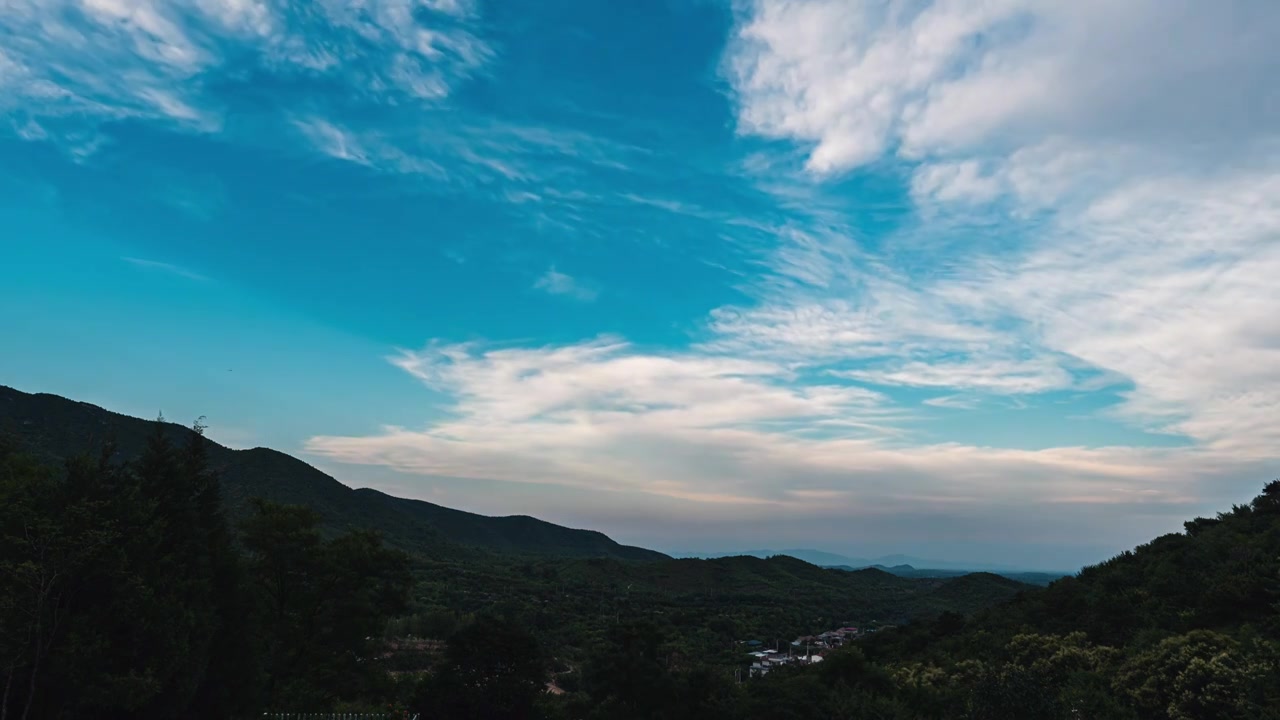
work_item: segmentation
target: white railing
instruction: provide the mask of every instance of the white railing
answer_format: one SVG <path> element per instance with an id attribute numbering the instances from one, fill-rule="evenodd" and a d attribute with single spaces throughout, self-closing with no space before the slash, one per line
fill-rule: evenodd
<path id="1" fill-rule="evenodd" d="M 261 715 L 264 720 L 419 720 L 419 715 L 415 713 L 288 713 L 268 712 Z"/>

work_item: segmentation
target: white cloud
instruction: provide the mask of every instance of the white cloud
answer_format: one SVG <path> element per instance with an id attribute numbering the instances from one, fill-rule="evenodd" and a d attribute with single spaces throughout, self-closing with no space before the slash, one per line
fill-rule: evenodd
<path id="1" fill-rule="evenodd" d="M 114 120 L 143 121 L 180 132 L 220 133 L 222 139 L 259 148 L 302 137 L 306 149 L 383 172 L 419 175 L 438 182 L 425 186 L 440 192 L 455 192 L 461 186 L 495 194 L 512 187 L 546 194 L 595 168 L 626 169 L 625 161 L 650 150 L 605 141 L 569 128 L 501 122 L 457 109 L 450 99 L 458 87 L 485 71 L 495 53 L 483 37 L 478 4 L 467 0 L 191 0 L 0 0 L 0 33 L 9 40 L 0 54 L 0 132 L 10 129 L 23 140 L 54 142 L 79 161 L 112 138 Z M 280 93 L 243 92 L 239 84 L 266 77 L 292 90 Z M 564 203 L 549 204 L 541 215 L 573 213 Z M 239 122 L 226 122 L 231 108 L 242 114 Z"/>
<path id="2" fill-rule="evenodd" d="M 779 429 L 826 418 L 861 419 L 867 427 L 844 431 L 864 434 L 884 417 L 878 394 L 858 387 L 823 384 L 796 389 L 778 381 L 787 373 L 773 364 L 720 357 L 645 355 L 617 340 L 606 339 L 578 345 L 530 350 L 483 350 L 468 346 L 441 346 L 399 356 L 392 361 L 436 389 L 454 396 L 453 418 L 419 433 L 394 428 L 377 438 L 314 438 L 308 449 L 347 462 L 383 463 L 411 472 L 649 492 L 709 501 L 758 502 L 763 500 L 734 482 L 754 461 L 770 461 L 753 448 L 753 438 L 780 438 Z"/>
<path id="3" fill-rule="evenodd" d="M 913 113 L 933 82 L 954 70 L 953 55 L 968 45 L 975 29 L 990 27 L 1012 16 L 1017 3 L 1004 1 L 979 3 L 943 2 L 913 15 L 912 5 L 875 2 L 852 4 L 835 0 L 796 2 L 767 0 L 746 4 L 744 19 L 732 39 L 725 66 L 741 105 L 739 120 L 743 131 L 814 143 L 807 164 L 815 172 L 832 172 L 878 159 L 894 139 L 905 114 Z"/>
<path id="4" fill-rule="evenodd" d="M 557 271 L 553 266 L 534 283 L 534 288 L 544 291 L 550 294 L 566 296 L 580 301 L 589 302 L 595 300 L 598 294 L 596 290 L 585 286 L 571 276 Z"/>
<path id="5" fill-rule="evenodd" d="M 1006 150 L 1027 147 L 1053 137 L 1107 139 L 1122 144 L 1196 144 L 1202 150 L 1238 145 L 1239 136 L 1272 132 L 1280 115 L 1280 90 L 1272 80 L 1279 52 L 1272 40 L 1280 30 L 1280 8 L 1264 0 L 1228 0 L 1218 3 L 1154 0 L 1117 3 L 1104 0 L 942 0 L 914 3 L 759 0 L 745 3 L 726 58 L 725 70 L 735 89 L 743 131 L 807 142 L 809 168 L 820 173 L 841 171 L 898 151 L 914 157 L 970 153 L 976 146 Z"/>
<path id="6" fill-rule="evenodd" d="M 921 224 L 857 262 L 832 263 L 831 247 L 849 258 L 848 241 L 789 242 L 778 252 L 756 308 L 719 311 L 713 322 L 721 346 L 800 357 L 810 354 L 883 359 L 846 375 L 880 383 L 1020 393 L 1124 381 L 1132 385 L 1115 413 L 1130 421 L 1254 457 L 1275 457 L 1279 435 L 1272 420 L 1280 401 L 1280 356 L 1273 317 L 1280 317 L 1280 207 L 1280 49 L 1280 5 L 1244 0 L 1217 3 L 996 0 L 989 2 L 858 3 L 761 0 L 745 4 L 725 61 L 743 132 L 796 141 L 816 177 L 849 171 L 889 156 L 915 168 L 911 187 Z M 984 239 L 995 226 L 1008 240 Z"/>
<path id="7" fill-rule="evenodd" d="M 280 25 L 268 3 L 257 0 L 197 0 L 196 5 L 205 15 L 219 22 L 227 29 L 259 36 L 268 36 Z"/>
<path id="8" fill-rule="evenodd" d="M 165 262 L 133 257 L 122 257 L 121 259 L 133 266 L 146 270 L 163 272 L 190 280 L 202 282 L 207 282 L 208 278 L 178 265 Z"/>
<path id="9" fill-rule="evenodd" d="M 971 159 L 957 162 L 939 162 L 924 167 L 914 175 L 912 186 L 913 196 L 925 200 L 934 199 L 942 201 L 951 201 L 964 200 L 981 202 L 993 200 L 1002 194 L 1003 188 L 999 179 L 984 171 L 981 164 L 977 161 Z"/>
<path id="10" fill-rule="evenodd" d="M 927 399 L 923 401 L 923 404 L 934 407 L 963 410 L 967 410 L 976 409 L 980 404 L 977 398 L 960 395 L 947 395 Z"/>
<path id="11" fill-rule="evenodd" d="M 322 118 L 295 119 L 294 124 L 302 134 L 306 136 L 316 148 L 328 156 L 362 165 L 371 165 L 370 160 L 361 140 L 352 133 Z"/>
<path id="12" fill-rule="evenodd" d="M 1280 271 L 1280 173 L 1235 173 L 1225 178 L 1164 178 L 1133 184 L 1097 199 L 1080 218 L 1063 222 L 1058 243 L 1035 249 L 1022 263 L 995 277 L 986 298 L 1037 323 L 1043 343 L 1133 380 L 1135 387 L 1122 411 L 1129 416 L 1205 442 L 1274 456 L 1280 435 L 1272 419 L 1280 403 L 1280 343 L 1275 342 L 1275 317 L 1280 317 L 1280 291 L 1272 280 Z"/>
<path id="13" fill-rule="evenodd" d="M 895 362 L 885 367 L 875 367 L 863 370 L 835 371 L 834 375 L 877 385 L 894 385 L 988 391 L 994 393 L 1025 394 L 1070 388 L 1074 381 L 1074 377 L 1053 358 L 1045 357 L 1017 360 L 984 358 L 979 361 L 952 362 L 942 361 L 919 361 Z"/>
<path id="14" fill-rule="evenodd" d="M 96 121 L 129 118 L 167 121 L 183 128 L 206 131 L 220 128 L 224 103 L 208 82 L 218 71 L 253 63 L 262 71 L 286 76 L 323 74 L 345 86 L 350 98 L 377 102 L 436 101 L 448 95 L 454 86 L 477 72 L 490 58 L 493 52 L 473 31 L 474 9 L 470 3 L 403 0 L 322 1 L 305 5 L 263 0 L 6 0 L 0 13 L 0 31 L 9 40 L 0 61 L 0 113 L 20 113 L 27 117 L 61 120 L 82 132 Z"/>
<path id="15" fill-rule="evenodd" d="M 496 349 L 473 345 L 438 345 L 392 358 L 392 362 L 450 399 L 446 417 L 418 430 L 394 427 L 369 437 L 314 437 L 306 450 L 331 461 L 384 466 L 417 475 L 553 485 L 615 493 L 635 499 L 658 497 L 702 504 L 707 514 L 728 512 L 740 519 L 764 511 L 798 517 L 871 518 L 892 513 L 943 514 L 977 521 L 991 513 L 991 499 L 1034 515 L 1040 506 L 1049 529 L 1119 507 L 1172 505 L 1182 508 L 1202 497 L 1215 480 L 1259 469 L 1249 461 L 1213 451 L 1161 448 L 1056 448 L 1034 451 L 943 444 L 916 446 L 901 444 L 894 429 L 905 418 L 883 394 L 851 384 L 801 384 L 790 370 L 776 363 L 702 354 L 650 355 L 614 338 L 578 344 L 530 349 Z"/>
<path id="16" fill-rule="evenodd" d="M 290 114 L 290 130 L 322 154 L 385 173 L 421 176 L 434 182 L 422 185 L 418 190 L 451 194 L 466 189 L 516 205 L 536 202 L 543 207 L 524 217 L 541 218 L 553 210 L 578 220 L 582 203 L 600 201 L 598 197 L 576 189 L 567 191 L 594 169 L 617 166 L 624 159 L 643 150 L 564 128 L 540 127 L 482 119 L 446 107 L 416 110 L 402 126 L 404 118 L 342 121 L 316 114 Z M 567 229 L 582 229 L 568 224 Z"/>

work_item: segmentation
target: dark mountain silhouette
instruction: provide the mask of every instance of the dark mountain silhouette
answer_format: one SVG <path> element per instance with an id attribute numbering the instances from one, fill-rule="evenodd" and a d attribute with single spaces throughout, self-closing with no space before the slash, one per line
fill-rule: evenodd
<path id="1" fill-rule="evenodd" d="M 1031 585 L 1046 586 L 1058 579 L 1071 576 L 1067 573 L 1016 571 L 959 570 L 932 568 L 917 568 L 910 565 L 901 565 L 887 566 L 878 564 L 867 567 L 881 570 L 900 577 L 909 578 L 957 578 L 975 574 L 991 575 Z M 847 565 L 838 565 L 834 566 L 823 566 L 829 569 L 851 571 L 864 569 Z"/>
<path id="2" fill-rule="evenodd" d="M 702 553 L 691 552 L 673 553 L 673 557 L 714 559 L 743 556 L 761 558 L 780 556 L 792 557 L 825 568 L 844 570 L 854 570 L 866 568 L 876 568 L 901 577 L 916 578 L 951 578 L 979 572 L 990 573 L 1021 582 L 1042 586 L 1072 573 L 1027 570 L 1004 566 L 979 563 L 968 564 L 924 559 L 901 555 L 892 555 L 871 559 L 850 557 L 815 549 L 785 549 L 781 550 L 755 549 L 732 552 Z"/>
<path id="3" fill-rule="evenodd" d="M 389 544 L 414 552 L 437 552 L 449 546 L 468 546 L 503 553 L 572 558 L 611 558 L 623 560 L 661 560 L 668 556 L 646 549 L 621 545 L 600 532 L 568 528 L 526 516 L 489 517 L 415 500 L 399 498 L 371 489 L 353 489 L 291 455 L 264 448 L 235 450 L 210 442 L 210 464 L 221 476 L 224 502 L 232 521 L 247 515 L 253 497 L 311 508 L 320 514 L 323 529 L 331 533 L 352 529 L 379 530 Z M 154 429 L 155 422 L 126 416 L 89 404 L 49 394 L 30 394 L 0 385 L 0 434 L 14 439 L 26 451 L 45 461 L 58 461 L 112 440 L 120 459 L 138 457 Z M 167 422 L 163 428 L 179 443 L 193 430 Z"/>

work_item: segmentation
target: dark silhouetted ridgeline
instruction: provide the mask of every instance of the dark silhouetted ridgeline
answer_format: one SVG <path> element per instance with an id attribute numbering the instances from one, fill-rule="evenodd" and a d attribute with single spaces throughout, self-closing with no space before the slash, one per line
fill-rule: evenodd
<path id="1" fill-rule="evenodd" d="M 332 532 L 359 529 L 378 530 L 391 545 L 413 552 L 438 552 L 442 544 L 450 543 L 500 552 L 563 557 L 608 557 L 632 560 L 659 560 L 667 556 L 647 549 L 620 545 L 600 532 L 567 528 L 525 516 L 489 517 L 443 507 L 427 502 L 393 497 L 372 489 L 352 489 L 302 461 L 281 452 L 264 448 L 233 450 L 210 441 L 210 465 L 221 477 L 225 505 L 232 520 L 246 516 L 251 498 L 259 497 L 283 504 L 303 505 L 319 513 L 322 528 Z M 118 459 L 136 458 L 144 449 L 154 422 L 118 414 L 93 405 L 47 394 L 28 394 L 0 385 L 0 432 L 14 436 L 24 449 L 45 460 L 59 461 L 109 440 L 116 442 Z M 184 442 L 191 429 L 170 423 L 165 432 L 175 444 Z"/>

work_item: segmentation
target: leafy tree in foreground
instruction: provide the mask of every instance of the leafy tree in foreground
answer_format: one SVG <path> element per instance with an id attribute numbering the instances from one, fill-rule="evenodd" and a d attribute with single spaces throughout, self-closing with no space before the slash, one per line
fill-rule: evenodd
<path id="1" fill-rule="evenodd" d="M 1201 630 L 1169 638 L 1150 649 L 1131 658 L 1120 670 L 1114 683 L 1118 692 L 1136 708 L 1141 718 L 1169 718 L 1173 720 L 1193 720 L 1197 718 L 1217 718 L 1233 720 L 1257 717 L 1260 708 L 1256 701 L 1257 687 L 1267 675 L 1269 658 L 1259 657 L 1258 648 L 1249 648 L 1223 634 Z"/>
<path id="2" fill-rule="evenodd" d="M 30 717 L 34 708 L 38 717 L 52 700 L 46 690 L 56 672 L 58 654 L 67 643 L 67 624 L 93 585 L 95 567 L 105 562 L 118 535 L 115 529 L 98 521 L 103 513 L 101 503 L 91 498 L 71 498 L 66 482 L 55 479 L 54 474 L 13 453 L 0 450 L 0 529 L 0 649 L 4 663 L 5 677 L 0 717 Z"/>
<path id="3" fill-rule="evenodd" d="M 538 700 L 543 693 L 547 676 L 546 664 L 535 639 L 520 624 L 485 614 L 460 630 L 449 639 L 444 659 L 421 684 L 416 694 L 414 707 L 429 717 L 445 717 L 460 720 L 486 720 L 490 718 L 507 718 L 511 720 L 529 720 L 539 716 Z"/>
<path id="4" fill-rule="evenodd" d="M 350 700 L 369 690 L 381 675 L 372 656 L 369 638 L 380 637 L 388 619 L 404 611 L 411 582 L 406 554 L 383 546 L 375 533 L 353 532 L 325 542 L 319 534 L 316 514 L 305 508 L 258 501 L 252 516 L 243 524 L 243 542 L 248 551 L 248 572 L 260 615 L 269 706 L 301 711 L 324 710 L 340 700 Z"/>
<path id="5" fill-rule="evenodd" d="M 246 677 L 218 675 L 250 664 L 233 645 L 235 619 L 245 617 L 228 604 L 235 595 L 236 557 L 220 514 L 217 482 L 208 471 L 199 426 L 184 448 L 173 448 L 159 424 L 139 462 L 127 467 L 109 461 L 114 448 L 107 446 L 99 456 L 73 458 L 61 474 L 41 469 L 10 453 L 0 474 L 0 571 L 5 576 L 3 642 L 7 656 L 6 693 L 0 715 L 22 717 L 149 718 L 224 716 L 246 706 Z M 195 709 L 198 695 L 208 700 Z"/>
<path id="6" fill-rule="evenodd" d="M 0 720 L 39 718 L 223 718 L 248 716 L 263 703 L 298 701 L 316 709 L 387 691 L 386 675 L 369 655 L 368 637 L 380 634 L 388 618 L 403 611 L 410 582 L 407 558 L 368 533 L 352 533 L 323 542 L 308 511 L 260 503 L 246 530 L 247 560 L 237 551 L 223 514 L 218 481 L 208 466 L 206 445 L 199 424 L 181 447 L 172 444 L 173 427 L 158 423 L 140 458 L 126 466 L 111 461 L 115 448 L 70 460 L 62 472 L 47 469 L 7 449 L 0 451 Z"/>

